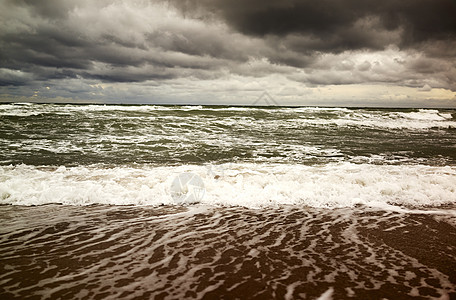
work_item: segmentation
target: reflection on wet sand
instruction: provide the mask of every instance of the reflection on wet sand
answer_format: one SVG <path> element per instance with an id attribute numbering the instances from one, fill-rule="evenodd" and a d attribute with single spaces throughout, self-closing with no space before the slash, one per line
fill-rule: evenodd
<path id="1" fill-rule="evenodd" d="M 243 208 L 222 208 L 204 206 L 174 207 L 91 206 L 85 207 L 48 205 L 35 207 L 0 206 L 0 299 L 46 298 L 51 299 L 136 299 L 180 299 L 187 298 L 210 299 L 293 299 L 302 298 L 315 299 L 322 295 L 339 299 L 350 297 L 357 299 L 399 299 L 412 297 L 451 299 L 456 296 L 456 230 L 452 223 L 455 217 L 442 215 L 408 214 L 381 211 L 364 207 L 339 209 L 283 208 L 255 210 Z"/>

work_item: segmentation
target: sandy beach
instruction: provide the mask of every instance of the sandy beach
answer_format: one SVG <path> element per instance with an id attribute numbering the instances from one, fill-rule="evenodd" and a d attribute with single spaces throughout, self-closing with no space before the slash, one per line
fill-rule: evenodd
<path id="1" fill-rule="evenodd" d="M 442 214 L 408 214 L 370 209 L 365 207 L 337 209 L 293 208 L 262 209 L 224 208 L 201 206 L 179 207 L 90 206 L 86 207 L 51 205 L 33 207 L 0 206 L 1 237 L 0 248 L 0 299 L 7 299 L 236 299 L 316 299 L 322 295 L 328 299 L 427 299 L 431 298 L 452 299 L 456 298 L 456 233 L 454 216 Z"/>

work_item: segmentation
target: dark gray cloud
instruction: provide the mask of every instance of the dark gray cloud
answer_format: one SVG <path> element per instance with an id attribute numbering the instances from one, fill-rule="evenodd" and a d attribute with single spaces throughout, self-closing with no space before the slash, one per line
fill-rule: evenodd
<path id="1" fill-rule="evenodd" d="M 345 1 L 331 0 L 274 0 L 270 1 L 254 0 L 235 0 L 231 1 L 213 0 L 176 0 L 172 3 L 186 15 L 213 20 L 222 19 L 234 30 L 249 36 L 262 39 L 266 46 L 262 53 L 272 64 L 287 65 L 305 70 L 305 75 L 290 74 L 290 78 L 300 78 L 302 82 L 312 84 L 347 84 L 368 82 L 391 83 L 407 86 L 423 86 L 426 77 L 432 76 L 429 80 L 434 87 L 442 87 L 456 90 L 455 66 L 456 46 L 456 0 L 406 0 L 402 1 L 388 0 L 381 1 L 367 0 L 349 0 Z M 392 47 L 412 54 L 406 58 L 405 65 L 366 60 L 349 69 L 341 70 L 341 61 L 347 52 L 354 53 L 387 51 Z M 336 60 L 328 60 L 324 54 L 341 54 Z M 416 56 L 416 51 L 423 54 Z"/>
<path id="2" fill-rule="evenodd" d="M 63 18 L 67 17 L 69 12 L 77 6 L 77 1 L 57 0 L 36 1 L 32 0 L 6 0 L 5 3 L 8 6 L 13 6 L 30 7 L 35 13 L 47 18 L 52 19 Z"/>
<path id="3" fill-rule="evenodd" d="M 376 32 L 394 32 L 398 30 L 403 32 L 398 46 L 408 47 L 428 41 L 456 39 L 456 2 L 452 0 L 405 0 L 401 1 L 391 0 L 378 1 L 374 0 L 321 0 L 317 1 L 307 0 L 274 0 L 270 1 L 254 0 L 234 0 L 230 1 L 216 0 L 174 0 L 174 4 L 187 14 L 201 15 L 203 10 L 210 14 L 219 16 L 239 32 L 254 36 L 264 36 L 268 35 L 285 36 L 289 34 L 300 34 L 309 37 L 317 42 L 306 44 L 306 49 L 329 51 L 355 50 L 362 48 L 377 49 L 387 46 L 390 41 L 386 38 L 377 39 Z"/>
<path id="4" fill-rule="evenodd" d="M 184 76 L 192 76 L 198 78 L 212 78 L 223 69 L 229 69 L 236 64 L 248 62 L 250 55 L 259 56 L 258 52 L 248 38 L 234 32 L 228 33 L 224 25 L 208 26 L 200 20 L 186 19 L 166 7 L 159 1 L 148 3 L 144 1 L 123 2 L 109 1 L 101 1 L 94 4 L 89 1 L 26 1 L 4 1 L 0 3 L 4 10 L 4 31 L 0 32 L 0 67 L 35 74 L 29 79 L 43 80 L 47 78 L 74 78 L 78 75 L 85 78 L 93 78 L 111 82 L 135 82 L 149 80 L 178 78 Z M 3 78 L 2 84 L 6 85 L 13 81 Z M 25 84 L 27 81 L 14 81 L 15 84 Z M 215 72 L 211 76 L 206 71 Z M 234 41 L 239 45 L 233 46 Z"/>
<path id="5" fill-rule="evenodd" d="M 306 86 L 358 84 L 390 84 L 423 89 L 442 88 L 456 91 L 456 2 L 452 0 L 411 0 L 397 1 L 349 0 L 345 1 L 331 0 L 262 0 L 157 0 L 153 1 L 139 0 L 125 1 L 103 0 L 98 1 L 50 0 L 43 1 L 23 0 L 0 0 L 0 84 L 3 92 L 20 93 L 20 87 L 29 94 L 34 90 L 40 90 L 42 94 L 51 95 L 54 90 L 66 96 L 82 92 L 87 97 L 95 97 L 109 90 L 95 87 L 97 83 L 120 83 L 124 90 L 124 83 L 158 85 L 177 83 L 173 88 L 184 86 L 194 81 L 221 82 L 220 87 L 232 77 L 241 82 L 276 75 Z"/>

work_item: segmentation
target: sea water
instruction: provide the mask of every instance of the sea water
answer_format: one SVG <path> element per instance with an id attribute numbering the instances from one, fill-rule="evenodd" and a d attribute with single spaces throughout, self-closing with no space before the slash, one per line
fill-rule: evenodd
<path id="1" fill-rule="evenodd" d="M 386 298 L 431 297 L 448 299 L 456 296 L 456 109 L 393 109 L 302 107 L 240 107 L 204 106 L 2 104 L 0 108 L 0 205 L 0 296 L 14 298 L 150 298 L 309 298 Z M 184 205 L 172 197 L 173 181 L 186 172 L 198 176 L 204 186 L 204 195 L 195 203 Z"/>
<path id="2" fill-rule="evenodd" d="M 352 207 L 357 204 L 433 207 L 456 203 L 456 110 L 404 109 L 361 109 L 308 107 L 302 108 L 267 107 L 137 106 L 2 104 L 0 108 L 0 200 L 2 204 L 33 205 L 56 203 L 71 205 L 107 204 L 158 205 L 173 203 L 169 190 L 172 180 L 182 172 L 195 172 L 205 181 L 207 192 L 201 203 L 213 205 L 236 205 L 248 207 L 272 207 L 284 204 L 289 205 L 319 207 Z"/>

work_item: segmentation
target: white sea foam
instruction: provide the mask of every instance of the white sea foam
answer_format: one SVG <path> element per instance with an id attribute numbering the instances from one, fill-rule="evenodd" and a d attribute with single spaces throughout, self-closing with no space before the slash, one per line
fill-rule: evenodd
<path id="1" fill-rule="evenodd" d="M 308 118 L 308 116 L 304 114 L 297 119 L 295 121 L 304 125 L 335 125 L 340 127 L 351 126 L 373 128 L 398 129 L 426 130 L 433 128 L 456 128 L 456 122 L 453 118 L 452 114 L 448 113 L 442 113 L 437 110 L 426 110 L 424 109 L 417 112 L 386 112 L 380 111 L 376 112 L 370 111 L 353 111 L 349 113 L 346 111 L 339 111 L 345 113 L 339 117 L 329 118 Z"/>
<path id="2" fill-rule="evenodd" d="M 452 118 L 451 114 L 445 113 L 441 113 L 437 110 L 427 109 L 421 109 L 417 112 L 399 113 L 396 114 L 398 115 L 408 119 L 423 120 L 445 120 L 450 119 Z"/>
<path id="3" fill-rule="evenodd" d="M 268 108 L 248 107 L 229 107 L 177 106 L 143 105 L 134 106 L 112 105 L 39 105 L 35 104 L 31 105 L 4 104 L 0 106 L 0 116 L 32 116 L 45 113 L 62 114 L 69 114 L 77 112 L 93 113 L 109 111 L 128 112 L 135 112 L 174 111 L 200 111 L 204 110 L 221 111 L 225 110 L 236 111 L 240 113 L 244 113 L 261 111 L 270 114 L 281 114 L 285 113 L 290 116 L 288 120 L 301 125 L 321 125 L 354 126 L 374 128 L 401 129 L 456 128 L 456 121 L 450 111 L 441 111 L 434 109 L 423 109 L 411 111 L 390 111 L 370 109 L 372 110 L 340 108 L 308 107 L 286 108 L 278 108 L 272 109 Z M 244 120 L 240 116 L 235 116 L 236 122 L 244 122 L 251 123 L 252 119 L 248 118 Z M 169 118 L 179 118 L 179 116 L 166 116 Z M 261 120 L 255 120 L 256 124 Z M 325 115 L 320 116 L 321 112 Z"/>
<path id="4" fill-rule="evenodd" d="M 4 104 L 0 105 L 0 115 L 13 116 L 29 116 L 38 115 L 44 113 L 54 113 L 56 114 L 78 112 L 82 111 L 84 112 L 115 111 L 136 111 L 140 112 L 144 111 L 165 110 L 169 110 L 176 109 L 170 106 L 150 105 L 94 105 L 56 105 L 46 104 L 48 105 L 34 104 L 29 103 L 28 105 L 14 103 L 16 104 Z"/>
<path id="5" fill-rule="evenodd" d="M 207 192 L 200 203 L 210 205 L 258 207 L 274 207 L 283 205 L 333 208 L 344 207 L 352 207 L 358 204 L 396 210 L 402 205 L 417 208 L 456 204 L 456 167 L 436 167 L 420 165 L 384 165 L 354 164 L 345 162 L 318 166 L 313 166 L 274 164 L 229 164 L 213 166 L 202 166 L 186 165 L 174 167 L 119 167 L 115 168 L 89 167 L 37 167 L 25 165 L 0 167 L 0 204 L 41 205 L 51 203 L 59 203 L 67 205 L 109 204 L 114 205 L 170 205 L 174 204 L 170 191 L 172 180 L 178 175 L 184 172 L 193 172 L 202 178 Z"/>

